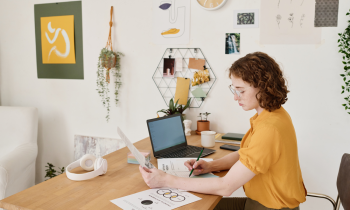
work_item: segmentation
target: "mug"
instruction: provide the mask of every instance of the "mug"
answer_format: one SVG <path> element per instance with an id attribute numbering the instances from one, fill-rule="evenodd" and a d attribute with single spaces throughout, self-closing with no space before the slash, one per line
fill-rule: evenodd
<path id="1" fill-rule="evenodd" d="M 215 136 L 216 132 L 214 131 L 202 131 L 201 134 L 201 145 L 204 147 L 214 147 L 215 145 Z"/>

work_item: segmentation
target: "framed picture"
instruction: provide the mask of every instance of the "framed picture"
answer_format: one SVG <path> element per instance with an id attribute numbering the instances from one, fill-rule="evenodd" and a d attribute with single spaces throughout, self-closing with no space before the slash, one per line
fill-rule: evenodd
<path id="1" fill-rule="evenodd" d="M 255 9 L 251 9 L 253 10 L 234 10 L 233 23 L 233 28 L 258 28 L 259 26 L 259 10 Z"/>
<path id="2" fill-rule="evenodd" d="M 239 54 L 240 52 L 240 33 L 226 33 L 225 46 L 225 54 Z"/>
<path id="3" fill-rule="evenodd" d="M 84 79 L 83 56 L 82 22 L 82 12 L 81 1 L 75 1 L 71 2 L 65 2 L 42 4 L 34 4 L 36 53 L 37 57 L 37 74 L 38 78 L 53 79 Z"/>

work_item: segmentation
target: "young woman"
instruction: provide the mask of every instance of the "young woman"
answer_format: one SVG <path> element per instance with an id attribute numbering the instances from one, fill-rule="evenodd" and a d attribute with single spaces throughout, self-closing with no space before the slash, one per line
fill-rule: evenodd
<path id="1" fill-rule="evenodd" d="M 225 196 L 231 195 L 234 191 L 243 186 L 247 198 L 223 198 L 214 209 L 266 210 L 271 209 L 299 209 L 299 204 L 305 201 L 307 193 L 305 189 L 299 164 L 296 135 L 292 121 L 288 113 L 281 105 L 287 101 L 288 92 L 283 74 L 275 60 L 261 52 L 249 54 L 233 63 L 229 71 L 229 76 L 232 82 L 229 88 L 234 94 L 234 98 L 245 111 L 254 109 L 258 112 L 250 120 L 251 127 L 242 139 L 240 151 L 232 153 L 220 159 L 208 163 L 200 159 L 197 163 L 193 160 L 185 163 L 189 170 L 195 169 L 193 174 L 197 175 L 214 171 L 229 170 L 225 176 L 220 178 L 200 179 L 181 178 L 169 175 L 157 169 L 139 168 L 142 175 L 147 185 L 152 188 L 163 187 L 177 188 L 201 193 Z"/>

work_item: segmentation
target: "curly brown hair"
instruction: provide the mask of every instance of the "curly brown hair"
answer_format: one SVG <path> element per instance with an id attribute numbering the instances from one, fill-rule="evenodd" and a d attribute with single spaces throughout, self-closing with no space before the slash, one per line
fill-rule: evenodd
<path id="1" fill-rule="evenodd" d="M 282 104 L 283 104 L 288 100 L 287 95 L 289 91 L 286 85 L 286 81 L 283 76 L 283 73 L 280 68 L 276 61 L 265 53 L 259 52 L 248 54 L 246 56 L 239 59 L 233 63 L 229 70 L 229 77 L 234 76 L 240 78 L 254 87 L 260 89 L 256 96 L 260 106 L 270 112 L 280 108 Z"/>

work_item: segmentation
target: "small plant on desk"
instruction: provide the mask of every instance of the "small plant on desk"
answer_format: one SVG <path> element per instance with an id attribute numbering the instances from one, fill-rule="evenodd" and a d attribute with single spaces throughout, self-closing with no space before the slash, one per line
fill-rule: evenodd
<path id="1" fill-rule="evenodd" d="M 204 112 L 206 113 L 199 113 L 199 115 L 198 117 L 202 118 L 200 119 L 202 120 L 198 120 L 197 123 L 197 128 L 196 133 L 199 135 L 201 135 L 201 131 L 209 131 L 210 129 L 210 121 L 207 120 L 208 119 L 208 115 L 212 113 Z M 203 120 L 203 116 L 204 118 L 205 120 Z"/>
<path id="2" fill-rule="evenodd" d="M 49 168 L 45 170 L 46 172 L 45 178 L 48 177 L 48 179 L 47 180 L 52 178 L 56 176 L 57 176 L 56 172 L 58 172 L 53 168 L 56 167 L 52 164 L 50 163 L 46 163 L 49 165 L 45 166 L 45 167 Z M 58 169 L 61 171 L 57 173 L 59 173 L 58 175 L 59 175 L 63 173 L 64 173 L 65 169 L 64 167 Z"/>

